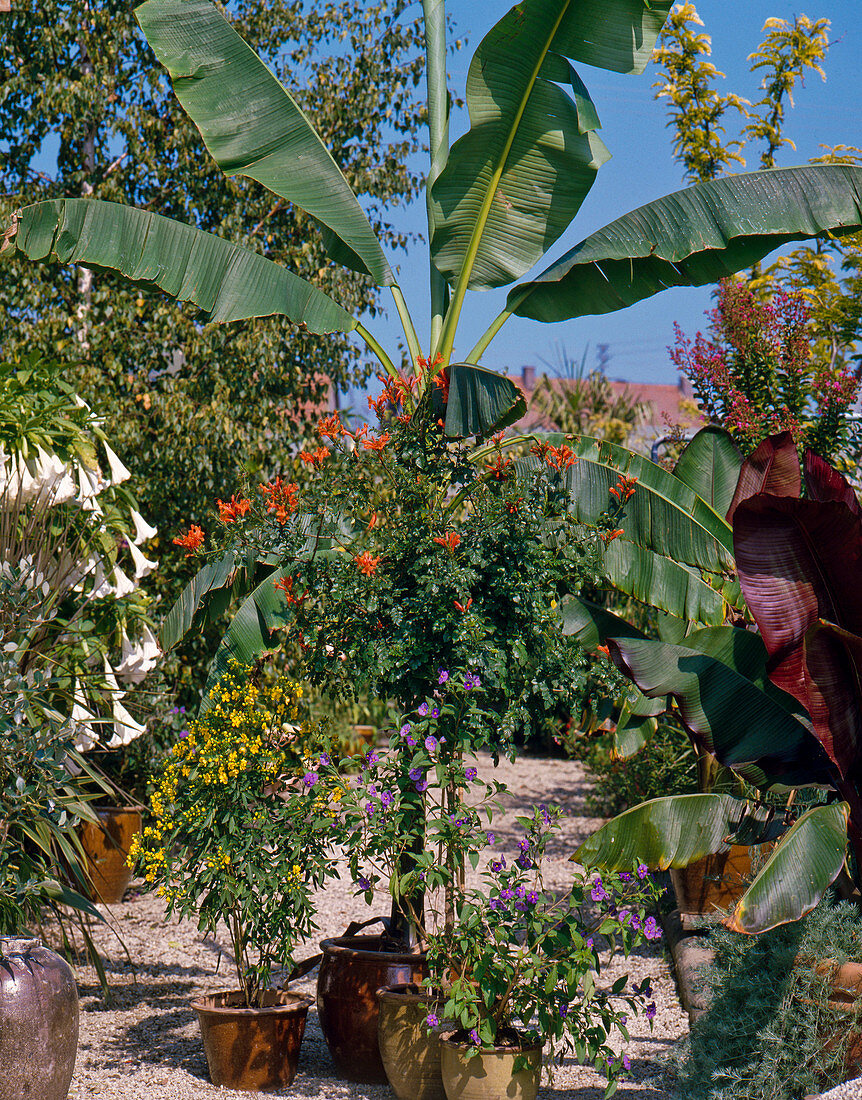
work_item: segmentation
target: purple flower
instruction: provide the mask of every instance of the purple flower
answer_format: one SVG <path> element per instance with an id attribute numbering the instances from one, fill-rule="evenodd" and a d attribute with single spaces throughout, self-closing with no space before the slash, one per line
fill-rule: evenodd
<path id="1" fill-rule="evenodd" d="M 628 882 L 632 881 L 632 874 L 629 872 L 620 872 L 619 876 L 620 880 L 624 882 Z"/>
<path id="2" fill-rule="evenodd" d="M 389 790 L 384 790 L 381 794 L 381 803 L 384 808 L 389 808 L 395 801 L 394 795 Z"/>
<path id="3" fill-rule="evenodd" d="M 473 1045 L 479 1045 L 480 1041 L 478 1030 L 475 1028 L 469 1032 L 469 1039 Z"/>
<path id="4" fill-rule="evenodd" d="M 369 879 L 363 876 L 359 876 L 354 884 L 362 891 L 367 891 L 371 889 L 372 885 Z"/>
<path id="5" fill-rule="evenodd" d="M 373 816 L 375 811 L 375 807 L 373 803 L 369 801 L 365 806 L 365 811 L 368 816 Z"/>
<path id="6" fill-rule="evenodd" d="M 400 735 L 403 739 L 410 733 L 411 727 L 410 723 L 406 723 L 402 725 L 400 731 Z"/>
<path id="7" fill-rule="evenodd" d="M 513 891 L 507 888 L 500 891 L 500 898 L 503 900 L 508 901 L 513 899 L 514 895 Z"/>
<path id="8" fill-rule="evenodd" d="M 591 891 L 591 896 L 594 901 L 599 902 L 609 899 L 609 896 L 603 885 L 601 879 L 597 879 Z"/>
<path id="9" fill-rule="evenodd" d="M 499 873 L 506 865 L 505 861 L 505 857 L 501 857 L 500 861 L 492 860 L 490 864 L 491 870 L 494 873 Z"/>
<path id="10" fill-rule="evenodd" d="M 530 869 L 533 865 L 532 859 L 527 854 L 522 854 L 517 858 L 516 862 L 519 867 L 524 870 Z"/>
<path id="11" fill-rule="evenodd" d="M 525 853 L 529 851 L 530 847 L 530 843 L 527 838 L 523 838 L 523 839 L 519 841 L 519 847 L 521 851 Z"/>
<path id="12" fill-rule="evenodd" d="M 319 759 L 319 765 L 324 766 L 328 766 L 331 762 L 329 754 L 324 752 L 321 755 Z"/>
<path id="13" fill-rule="evenodd" d="M 658 926 L 654 917 L 650 916 L 646 920 L 643 928 L 644 934 L 648 940 L 653 940 L 661 938 L 662 933 L 660 928 Z"/>
<path id="14" fill-rule="evenodd" d="M 189 731 L 190 730 L 186 729 L 181 731 L 180 735 L 180 739 L 186 739 L 189 735 Z"/>
<path id="15" fill-rule="evenodd" d="M 438 747 L 439 742 L 436 737 L 430 735 L 426 737 L 424 742 L 425 746 L 428 751 L 433 753 Z"/>
<path id="16" fill-rule="evenodd" d="M 441 685 L 445 684 L 448 680 L 450 675 L 448 671 L 443 669 L 439 669 L 438 684 Z"/>
<path id="17" fill-rule="evenodd" d="M 492 832 L 487 832 L 486 835 L 488 844 L 492 845 L 495 841 L 495 834 Z"/>
<path id="18" fill-rule="evenodd" d="M 431 712 L 431 718 L 435 718 L 439 717 L 440 712 L 438 706 L 434 706 Z"/>
<path id="19" fill-rule="evenodd" d="M 569 1010 L 569 1006 L 568 1002 L 561 1001 L 559 1004 L 558 1011 L 561 1018 L 566 1018 L 568 1014 Z"/>
<path id="20" fill-rule="evenodd" d="M 472 782 L 476 780 L 477 776 L 477 769 L 474 767 L 468 767 L 465 771 L 465 780 L 468 782 Z"/>
<path id="21" fill-rule="evenodd" d="M 654 1020 L 657 1011 L 655 1003 L 649 1003 L 646 1007 L 645 1015 L 648 1020 Z"/>
<path id="22" fill-rule="evenodd" d="M 585 942 L 586 947 L 590 950 L 593 950 L 594 946 L 594 941 L 592 937 L 588 937 Z"/>
<path id="23" fill-rule="evenodd" d="M 640 864 L 637 869 L 637 876 L 641 881 L 645 878 L 648 873 L 648 867 L 644 864 Z"/>
<path id="24" fill-rule="evenodd" d="M 538 902 L 538 893 L 535 891 L 530 891 L 526 896 L 526 901 L 531 905 L 536 905 Z"/>
<path id="25" fill-rule="evenodd" d="M 173 715 L 179 714 L 179 709 L 176 705 L 170 709 L 170 714 Z"/>
<path id="26" fill-rule="evenodd" d="M 318 774 L 314 771 L 305 773 L 303 780 L 304 787 L 311 788 L 318 782 Z"/>
<path id="27" fill-rule="evenodd" d="M 372 751 L 368 753 L 367 759 L 369 766 L 377 764 L 380 758 L 378 751 Z"/>
<path id="28" fill-rule="evenodd" d="M 419 767 L 414 767 L 409 770 L 408 774 L 410 779 L 415 782 L 419 780 L 424 774 L 423 769 Z"/>
<path id="29" fill-rule="evenodd" d="M 527 903 L 521 899 L 517 899 L 514 904 L 515 905 L 515 909 L 521 912 L 525 912 L 527 909 Z"/>
<path id="30" fill-rule="evenodd" d="M 416 740 L 412 735 L 406 737 L 406 743 L 413 748 L 416 744 Z"/>
<path id="31" fill-rule="evenodd" d="M 629 1071 L 631 1067 L 631 1064 L 629 1056 L 623 1053 L 622 1059 L 622 1063 L 625 1070 Z"/>
<path id="32" fill-rule="evenodd" d="M 426 1023 L 428 1027 L 435 1027 L 439 1026 L 439 1017 L 434 1013 L 432 1012 L 427 1015 L 426 1019 Z"/>
<path id="33" fill-rule="evenodd" d="M 428 712 L 428 705 L 425 701 L 417 708 L 417 713 L 421 716 L 426 716 Z"/>
<path id="34" fill-rule="evenodd" d="M 422 793 L 428 788 L 428 783 L 426 779 L 422 779 L 414 783 L 415 788 L 417 792 Z"/>
<path id="35" fill-rule="evenodd" d="M 636 931 L 640 929 L 642 926 L 641 918 L 637 914 L 633 914 L 631 918 L 630 924 L 632 929 Z"/>

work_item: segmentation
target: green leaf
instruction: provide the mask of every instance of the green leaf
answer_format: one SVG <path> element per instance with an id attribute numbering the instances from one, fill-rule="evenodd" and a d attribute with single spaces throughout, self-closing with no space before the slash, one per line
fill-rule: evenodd
<path id="1" fill-rule="evenodd" d="M 232 584 L 236 568 L 236 554 L 231 550 L 217 561 L 207 563 L 187 585 L 168 613 L 159 632 L 159 641 L 163 651 L 167 652 L 183 638 L 193 623 L 207 596 L 216 591 Z"/>
<path id="2" fill-rule="evenodd" d="M 686 447 L 676 464 L 673 471 L 675 477 L 682 481 L 711 506 L 715 512 L 725 517 L 734 495 L 743 461 L 742 455 L 729 434 L 723 429 L 713 425 L 708 425 L 700 430 Z"/>
<path id="3" fill-rule="evenodd" d="M 740 174 L 698 184 L 653 201 L 627 214 L 583 240 L 534 280 L 512 288 L 506 307 L 517 315 L 547 322 L 618 310 L 672 286 L 698 286 L 710 284 L 754 263 L 785 243 L 830 234 L 839 238 L 862 229 L 862 168 L 848 165 L 817 165 Z"/>
<path id="4" fill-rule="evenodd" d="M 719 625 L 724 621 L 726 604 L 721 592 L 710 584 L 708 578 L 715 575 L 702 573 L 620 537 L 611 542 L 605 550 L 602 564 L 606 576 L 616 588 L 646 604 L 681 618 L 708 625 Z"/>
<path id="5" fill-rule="evenodd" d="M 633 713 L 627 703 L 622 709 L 614 734 L 613 745 L 615 755 L 623 760 L 635 755 L 643 748 L 656 732 L 657 726 L 657 720 L 655 716 Z M 663 707 L 664 701 L 659 702 Z"/>
<path id="6" fill-rule="evenodd" d="M 771 684 L 766 673 L 766 651 L 758 634 L 731 627 L 714 627 L 692 632 L 680 646 L 652 640 L 621 639 L 608 641 L 616 663 L 648 697 L 673 696 L 686 729 L 725 766 L 732 768 L 754 785 L 764 789 L 778 785 L 795 787 L 830 782 L 829 760 L 811 732 L 810 724 L 794 699 Z"/>
<path id="7" fill-rule="evenodd" d="M 239 607 L 220 643 L 209 669 L 198 714 L 203 715 L 212 705 L 212 692 L 219 680 L 229 671 L 231 660 L 237 660 L 241 665 L 250 666 L 271 644 L 271 630 L 285 625 L 293 619 L 281 591 L 275 591 L 274 584 L 289 574 L 290 566 L 274 571 L 259 583 Z"/>
<path id="8" fill-rule="evenodd" d="M 734 931 L 749 934 L 763 932 L 782 924 L 797 920 L 812 910 L 839 873 L 844 863 L 847 840 L 847 824 L 851 813 L 846 802 L 813 807 L 802 815 L 784 836 L 737 905 L 726 925 Z"/>
<path id="9" fill-rule="evenodd" d="M 453 364 L 449 369 L 449 390 L 444 431 L 448 437 L 459 439 L 472 436 L 487 436 L 512 424 L 526 413 L 526 404 L 523 394 L 511 380 L 496 372 L 470 364 Z"/>
<path id="10" fill-rule="evenodd" d="M 91 268 L 119 272 L 137 286 L 160 289 L 180 301 L 189 301 L 205 312 L 207 322 L 222 322 L 279 314 L 317 334 L 352 331 L 357 322 L 336 302 L 304 280 L 262 256 L 216 236 L 162 216 L 115 203 L 89 199 L 68 199 L 41 202 L 22 209 L 13 243 L 32 260 L 54 259 Z"/>
<path id="11" fill-rule="evenodd" d="M 567 595 L 560 602 L 559 611 L 563 624 L 562 633 L 575 638 L 585 650 L 591 651 L 611 637 L 622 637 L 646 639 L 646 635 L 639 629 L 611 611 L 579 596 Z"/>
<path id="12" fill-rule="evenodd" d="M 136 8 L 136 17 L 153 51 L 171 75 L 176 96 L 200 132 L 207 149 L 226 176 L 241 175 L 258 181 L 271 191 L 308 212 L 330 230 L 341 247 L 329 248 L 333 240 L 325 233 L 326 246 L 338 261 L 372 276 L 379 285 L 391 285 L 394 280 L 380 244 L 347 181 L 307 117 L 270 70 L 209 0 L 150 0 Z"/>
<path id="13" fill-rule="evenodd" d="M 640 72 L 647 62 L 670 5 L 670 0 L 660 0 L 649 7 L 637 0 L 534 0 L 529 5 L 517 4 L 485 36 L 471 61 L 465 91 L 472 129 L 452 146 L 447 164 L 431 188 L 432 257 L 438 270 L 451 281 L 465 278 L 470 289 L 486 289 L 507 284 L 535 264 L 571 222 L 609 153 L 594 132 L 600 121 L 586 89 L 568 58 L 619 72 Z"/>
<path id="14" fill-rule="evenodd" d="M 599 867 L 610 870 L 629 870 L 635 862 L 642 862 L 652 870 L 684 867 L 705 856 L 728 849 L 727 838 L 734 830 L 745 813 L 746 805 L 730 795 L 701 793 L 670 796 L 651 800 L 624 812 L 601 827 L 581 844 L 571 859 L 587 867 Z"/>

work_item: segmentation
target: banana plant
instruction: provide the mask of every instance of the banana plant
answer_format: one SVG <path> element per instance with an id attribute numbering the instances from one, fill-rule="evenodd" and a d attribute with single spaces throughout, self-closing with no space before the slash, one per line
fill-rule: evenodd
<path id="1" fill-rule="evenodd" d="M 778 844 L 727 921 L 738 932 L 760 932 L 808 913 L 843 868 L 848 840 L 855 851 L 857 868 L 862 867 L 862 719 L 859 687 L 862 670 L 862 510 L 850 485 L 838 472 L 809 451 L 803 464 L 807 498 L 800 497 L 802 480 L 796 450 L 788 433 L 766 440 L 742 466 L 731 504 L 735 564 L 744 598 L 758 631 L 734 626 L 703 628 L 679 638 L 677 643 L 632 636 L 631 630 L 607 639 L 612 659 L 648 699 L 672 699 L 692 740 L 760 791 L 816 787 L 829 791 L 829 802 L 809 810 L 783 832 Z M 609 822 L 583 844 L 574 857 L 592 866 L 621 866 L 649 834 L 653 867 L 678 867 L 741 840 L 759 843 L 774 836 L 776 822 L 769 820 L 767 829 L 752 828 L 752 807 L 728 796 L 713 796 L 701 805 L 680 796 L 651 800 Z"/>
<path id="2" fill-rule="evenodd" d="M 361 272 L 392 293 L 417 384 L 415 400 L 443 373 L 448 387 L 444 432 L 452 438 L 485 438 L 523 413 L 523 396 L 507 378 L 479 367 L 481 356 L 512 314 L 548 322 L 617 310 L 672 286 L 702 286 L 751 264 L 788 241 L 853 233 L 862 228 L 862 169 L 849 165 L 819 165 L 742 174 L 695 185 L 640 207 L 584 238 L 550 266 L 519 283 L 568 229 L 609 154 L 599 135 L 599 114 L 575 63 L 633 76 L 644 72 L 673 0 L 530 0 L 516 4 L 481 40 L 469 67 L 465 89 L 470 129 L 449 148 L 444 0 L 424 0 L 431 160 L 426 185 L 430 256 L 431 325 L 421 340 L 385 251 L 335 160 L 296 101 L 210 0 L 148 0 L 135 10 L 139 24 L 213 159 L 227 176 L 247 176 L 311 216 L 333 261 Z M 3 238 L 3 251 L 111 272 L 195 306 L 208 323 L 277 315 L 314 333 L 355 332 L 389 375 L 398 376 L 394 355 L 342 304 L 261 253 L 148 210 L 91 199 L 60 198 L 19 209 Z M 623 543 L 612 551 L 618 573 L 635 571 L 644 585 L 671 592 L 684 572 L 693 591 L 685 609 L 714 623 L 721 605 L 698 581 L 699 555 L 710 547 L 704 567 L 721 577 L 730 556 L 725 532 L 715 529 L 711 515 L 688 546 L 663 538 L 645 515 L 637 517 L 646 547 L 636 555 Z M 242 579 L 241 594 L 253 591 L 258 575 L 223 562 L 192 583 L 162 640 L 172 644 L 211 600 L 224 602 L 224 589 Z M 455 354 L 458 326 L 468 293 L 511 285 L 505 306 L 471 350 Z M 256 600 L 263 642 L 269 626 L 266 609 Z M 571 483 L 576 496 L 587 488 Z"/>

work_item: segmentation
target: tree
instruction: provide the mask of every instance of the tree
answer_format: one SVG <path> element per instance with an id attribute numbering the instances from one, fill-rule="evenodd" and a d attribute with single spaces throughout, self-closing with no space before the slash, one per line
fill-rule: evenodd
<path id="1" fill-rule="evenodd" d="M 329 384 L 343 389 L 366 378 L 369 366 L 346 334 L 324 342 L 275 318 L 255 318 L 230 326 L 204 326 L 164 295 L 148 295 L 106 272 L 13 262 L 0 285 L 0 348 L 9 359 L 30 348 L 63 360 L 84 396 L 106 419 L 116 446 L 129 459 L 142 509 L 161 531 L 159 586 L 172 599 L 186 567 L 169 539 L 180 515 L 200 522 L 246 469 L 273 471 L 302 440 L 303 425 L 322 403 L 329 407 Z M 33 200 L 85 195 L 162 212 L 246 245 L 314 280 L 352 311 L 374 315 L 381 307 L 378 291 L 367 277 L 331 263 L 308 215 L 251 181 L 234 175 L 226 182 L 178 102 L 126 4 L 49 0 L 34 18 L 21 8 L 6 17 L 0 52 L 0 209 L 4 215 Z M 342 0 L 320 7 L 279 0 L 267 5 L 241 0 L 230 8 L 236 27 L 275 71 L 304 78 L 294 93 L 335 155 L 352 187 L 363 197 L 375 231 L 395 250 L 408 242 L 385 223 L 383 207 L 410 200 L 418 181 L 406 165 L 425 114 L 413 97 L 423 67 L 417 23 L 399 18 L 405 5 Z M 45 169 L 46 153 L 56 148 L 56 170 Z"/>

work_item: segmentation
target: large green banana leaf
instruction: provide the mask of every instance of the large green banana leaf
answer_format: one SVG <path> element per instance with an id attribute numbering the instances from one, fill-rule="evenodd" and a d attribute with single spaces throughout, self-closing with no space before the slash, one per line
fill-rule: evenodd
<path id="1" fill-rule="evenodd" d="M 862 168 L 848 165 L 816 165 L 733 175 L 695 185 L 642 206 L 587 237 L 534 280 L 512 288 L 508 297 L 508 309 L 521 316 L 549 322 L 618 310 L 672 286 L 697 286 L 709 284 L 752 264 L 783 244 L 828 234 L 839 237 L 862 230 Z"/>
<path id="2" fill-rule="evenodd" d="M 582 843 L 571 858 L 585 866 L 614 870 L 631 868 L 634 863 L 641 862 L 653 870 L 683 867 L 710 854 L 727 850 L 741 828 L 746 830 L 750 842 L 771 840 L 783 826 L 775 822 L 769 811 L 761 807 L 756 808 L 728 794 L 701 793 L 657 798 L 627 810 L 601 827 Z"/>
<path id="3" fill-rule="evenodd" d="M 237 569 L 237 556 L 234 551 L 230 551 L 218 560 L 207 563 L 189 582 L 164 619 L 159 632 L 159 642 L 165 653 L 180 641 L 192 625 L 202 605 L 209 594 L 232 584 Z"/>
<path id="4" fill-rule="evenodd" d="M 262 256 L 216 236 L 159 215 L 121 204 L 89 199 L 64 199 L 39 202 L 20 211 L 16 231 L 10 242 L 31 259 L 54 259 L 95 269 L 117 271 L 138 286 L 160 289 L 180 301 L 189 301 L 204 311 L 207 321 L 220 322 L 279 314 L 317 334 L 352 331 L 357 321 L 336 302 L 304 280 Z"/>
<path id="5" fill-rule="evenodd" d="M 617 538 L 608 545 L 603 556 L 603 568 L 606 576 L 616 588 L 644 603 L 682 618 L 706 625 L 720 625 L 725 619 L 726 602 L 718 588 L 709 583 L 710 574 L 706 574 L 637 545 L 624 538 Z"/>
<path id="6" fill-rule="evenodd" d="M 637 754 L 648 742 L 657 731 L 657 719 L 652 715 L 635 714 L 627 702 L 622 707 L 613 737 L 613 751 L 618 758 L 627 759 Z"/>
<path id="7" fill-rule="evenodd" d="M 445 410 L 445 433 L 448 437 L 457 439 L 487 436 L 517 421 L 526 411 L 526 403 L 523 394 L 513 382 L 502 374 L 471 364 L 453 364 L 449 369 L 449 390 Z"/>
<path id="8" fill-rule="evenodd" d="M 830 786 L 833 775 L 829 761 L 813 734 L 808 720 L 794 699 L 771 684 L 766 671 L 766 652 L 758 634 L 730 627 L 711 627 L 691 633 L 680 646 L 658 641 L 621 638 L 608 641 L 616 664 L 651 698 L 673 696 L 683 722 L 696 741 L 749 782 L 762 789 L 820 784 Z"/>
<path id="9" fill-rule="evenodd" d="M 583 436 L 569 442 L 577 460 L 565 472 L 565 483 L 569 493 L 571 510 L 578 521 L 594 524 L 614 500 L 609 490 L 623 477 L 636 479 L 635 491 L 626 504 L 621 526 L 626 540 L 679 563 L 716 573 L 733 570 L 732 533 L 728 523 L 688 486 L 673 475 L 645 457 L 608 442 Z M 563 437 L 549 437 L 552 441 L 561 442 Z"/>
<path id="10" fill-rule="evenodd" d="M 802 815 L 786 833 L 737 905 L 727 924 L 734 931 L 751 934 L 766 931 L 781 924 L 797 920 L 812 910 L 839 873 L 844 863 L 847 841 L 848 805 L 842 802 L 812 808 Z"/>
<path id="11" fill-rule="evenodd" d="M 465 276 L 471 290 L 505 285 L 532 267 L 570 224 L 609 153 L 594 132 L 600 123 L 587 91 L 568 59 L 620 72 L 641 72 L 647 62 L 670 6 L 670 0 L 656 0 L 649 6 L 638 0 L 533 0 L 515 5 L 482 40 L 470 64 L 465 91 L 472 129 L 451 148 L 447 165 L 431 187 L 432 257 L 437 269 L 451 282 Z"/>
<path id="12" fill-rule="evenodd" d="M 742 455 L 727 431 L 714 425 L 708 425 L 700 430 L 688 444 L 674 467 L 674 476 L 686 484 L 718 514 L 725 517 L 734 495 L 743 462 Z"/>
<path id="13" fill-rule="evenodd" d="M 225 174 L 248 176 L 309 213 L 331 230 L 343 247 L 334 250 L 338 261 L 371 275 L 378 284 L 390 285 L 394 280 L 380 244 L 345 177 L 300 107 L 248 44 L 236 32 L 210 0 L 147 0 L 134 13 L 153 51 L 172 77 L 174 93 L 200 132 L 208 150 Z"/>

